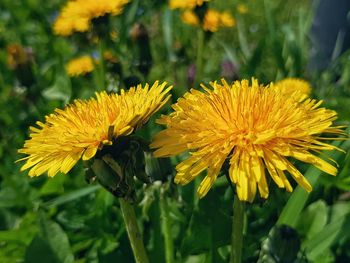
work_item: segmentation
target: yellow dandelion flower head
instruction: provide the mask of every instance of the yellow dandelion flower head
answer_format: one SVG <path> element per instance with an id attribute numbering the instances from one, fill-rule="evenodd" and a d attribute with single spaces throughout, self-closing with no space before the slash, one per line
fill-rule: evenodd
<path id="1" fill-rule="evenodd" d="M 68 36 L 75 32 L 85 32 L 89 30 L 92 19 L 107 15 L 108 14 L 114 16 L 119 15 L 122 11 L 124 7 L 130 0 L 101 0 L 97 1 L 93 0 L 70 0 L 63 8 L 60 13 L 53 26 L 54 30 L 57 35 Z"/>
<path id="2" fill-rule="evenodd" d="M 84 75 L 93 71 L 94 67 L 94 64 L 92 58 L 89 56 L 83 56 L 72 60 L 68 62 L 66 66 L 66 70 L 69 76 L 75 76 Z"/>
<path id="3" fill-rule="evenodd" d="M 169 3 L 169 7 L 172 9 L 191 9 L 197 7 L 195 6 L 199 6 L 203 5 L 204 2 L 209 2 L 209 0 L 170 0 Z"/>
<path id="4" fill-rule="evenodd" d="M 198 17 L 195 13 L 194 11 L 190 10 L 186 10 L 181 14 L 181 18 L 184 23 L 194 26 L 198 26 L 200 23 L 200 21 Z"/>
<path id="5" fill-rule="evenodd" d="M 273 87 L 276 89 L 278 89 L 285 94 L 289 96 L 299 96 L 300 98 L 300 95 L 305 96 L 309 96 L 311 93 L 311 87 L 310 83 L 305 80 L 297 78 L 285 78 L 275 83 Z"/>
<path id="6" fill-rule="evenodd" d="M 240 200 L 252 202 L 258 190 L 262 198 L 267 198 L 269 193 L 266 170 L 275 183 L 281 188 L 292 191 L 292 187 L 287 178 L 287 173 L 291 175 L 299 185 L 308 191 L 313 190 L 309 183 L 289 159 L 293 158 L 308 163 L 329 174 L 333 175 L 337 174 L 337 169 L 326 161 L 314 155 L 315 151 L 339 149 L 322 141 L 322 133 L 335 134 L 343 134 L 341 127 L 333 127 L 332 122 L 338 117 L 335 111 L 319 107 L 322 102 L 308 98 L 300 102 L 268 87 L 260 86 L 254 78 L 250 85 L 248 80 L 238 81 L 231 85 L 222 80 L 222 84 L 211 83 L 213 90 L 203 86 L 205 92 L 192 89 L 181 98 L 173 106 L 174 112 L 167 116 L 162 116 L 157 122 L 168 127 L 156 135 L 150 147 L 157 149 L 153 154 L 157 157 L 173 156 L 189 150 L 191 156 L 176 166 L 177 173 L 174 182 L 184 185 L 191 181 L 203 171 L 207 169 L 207 174 L 197 190 L 200 197 L 205 196 L 214 183 L 225 161 L 229 163 L 228 173 L 231 181 L 235 184 L 238 196 Z"/>
<path id="7" fill-rule="evenodd" d="M 37 127 L 30 127 L 30 139 L 25 142 L 24 146 L 19 152 L 28 155 L 18 161 L 26 161 L 21 170 L 29 169 L 29 176 L 38 176 L 46 172 L 51 177 L 60 172 L 67 174 L 75 164 L 81 159 L 85 161 L 94 157 L 98 150 L 102 149 L 104 145 L 111 145 L 118 140 L 121 136 L 127 136 L 147 122 L 151 115 L 160 109 L 168 100 L 170 96 L 167 95 L 171 87 L 166 87 L 166 83 L 160 84 L 156 81 L 151 88 L 147 83 L 144 88 L 140 85 L 131 88 L 127 91 L 121 90 L 121 94 L 107 94 L 106 92 L 96 93 L 96 98 L 92 98 L 88 100 L 77 100 L 72 104 L 67 106 L 64 110 L 56 109 L 54 113 L 46 116 L 45 123 L 37 122 Z"/>
<path id="8" fill-rule="evenodd" d="M 233 17 L 227 12 L 220 12 L 215 10 L 209 9 L 206 13 L 204 18 L 203 27 L 204 30 L 212 32 L 216 32 L 220 27 L 231 27 L 235 26 L 235 21 Z"/>

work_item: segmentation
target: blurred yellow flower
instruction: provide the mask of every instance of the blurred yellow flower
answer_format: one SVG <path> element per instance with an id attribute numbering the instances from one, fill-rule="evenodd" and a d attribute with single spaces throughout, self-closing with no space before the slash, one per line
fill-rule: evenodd
<path id="1" fill-rule="evenodd" d="M 227 12 L 221 12 L 214 10 L 210 9 L 209 8 L 205 14 L 203 24 L 203 28 L 205 31 L 216 32 L 219 28 L 224 27 L 231 27 L 235 26 L 235 19 Z M 201 22 L 199 18 L 193 10 L 187 10 L 182 13 L 181 18 L 184 23 L 194 26 L 199 26 Z"/>
<path id="2" fill-rule="evenodd" d="M 243 14 L 249 13 L 248 12 L 248 7 L 244 4 L 239 4 L 238 3 L 237 8 L 238 13 Z"/>
<path id="3" fill-rule="evenodd" d="M 110 32 L 110 36 L 111 40 L 116 41 L 118 38 L 118 32 L 114 30 Z"/>
<path id="4" fill-rule="evenodd" d="M 11 45 L 7 46 L 7 63 L 10 69 L 16 69 L 19 65 L 23 65 L 28 63 L 30 60 L 30 59 L 25 48 L 17 44 L 9 44 Z"/>
<path id="5" fill-rule="evenodd" d="M 111 51 L 108 50 L 104 52 L 103 55 L 104 60 L 105 60 L 111 63 L 118 63 L 119 60 L 118 59 Z"/>
<path id="6" fill-rule="evenodd" d="M 94 64 L 92 58 L 89 56 L 83 56 L 72 60 L 68 62 L 66 66 L 66 70 L 69 76 L 75 76 L 84 75 L 93 71 L 94 67 Z"/>
<path id="7" fill-rule="evenodd" d="M 124 7 L 130 0 L 101 0 L 97 1 L 93 0 L 70 0 L 63 8 L 60 14 L 56 20 L 53 27 L 54 31 L 57 35 L 68 36 L 75 32 L 84 32 L 89 31 L 92 19 L 107 15 L 108 14 L 114 16 L 119 15 L 122 11 Z"/>
<path id="8" fill-rule="evenodd" d="M 156 135 L 150 148 L 158 148 L 153 154 L 157 157 L 173 156 L 189 150 L 191 156 L 176 166 L 177 174 L 175 178 L 175 182 L 183 185 L 189 183 L 203 171 L 207 169 L 207 174 L 198 188 L 199 197 L 205 196 L 214 183 L 225 161 L 229 162 L 228 174 L 231 180 L 236 186 L 237 194 L 240 200 L 252 202 L 258 190 L 262 198 L 267 198 L 269 194 L 268 183 L 265 172 L 265 168 L 277 186 L 291 192 L 292 187 L 287 178 L 286 173 L 290 174 L 307 192 L 313 188 L 288 158 L 293 158 L 312 165 L 329 174 L 336 175 L 338 169 L 321 158 L 314 155 L 322 150 L 341 150 L 335 146 L 324 142 L 325 137 L 320 134 L 325 133 L 336 135 L 344 133 L 342 127 L 332 126 L 333 121 L 338 117 L 335 111 L 319 107 L 321 103 L 309 98 L 299 102 L 292 98 L 286 96 L 277 90 L 259 85 L 254 78 L 251 84 L 246 80 L 229 84 L 222 80 L 222 84 L 211 83 L 213 90 L 203 86 L 205 92 L 192 89 L 181 98 L 172 106 L 175 111 L 167 116 L 162 116 L 157 122 L 168 127 Z"/>
<path id="9" fill-rule="evenodd" d="M 235 26 L 235 21 L 233 17 L 227 12 L 220 12 L 213 10 L 209 9 L 205 14 L 203 26 L 204 30 L 208 31 L 213 32 L 217 31 L 220 27 L 231 27 Z"/>
<path id="10" fill-rule="evenodd" d="M 81 159 L 85 161 L 94 157 L 97 151 L 102 149 L 106 145 L 111 145 L 117 141 L 119 137 L 129 135 L 135 130 L 139 128 L 147 122 L 149 118 L 167 102 L 170 96 L 167 95 L 171 87 L 166 87 L 166 82 L 159 85 L 156 81 L 151 88 L 147 83 L 143 89 L 141 85 L 131 88 L 127 91 L 122 90 L 120 95 L 116 94 L 107 94 L 106 92 L 96 93 L 96 99 L 92 98 L 88 100 L 77 100 L 72 104 L 67 106 L 64 110 L 56 109 L 54 113 L 46 116 L 45 123 L 37 122 L 37 127 L 30 127 L 30 139 L 26 141 L 23 148 L 19 152 L 28 155 L 18 161 L 26 161 L 21 170 L 29 169 L 29 176 L 38 176 L 46 172 L 51 177 L 60 172 L 67 174 L 77 162 Z"/>
<path id="11" fill-rule="evenodd" d="M 289 96 L 298 96 L 296 97 L 305 96 L 309 96 L 311 93 L 311 87 L 310 83 L 302 79 L 296 78 L 285 78 L 275 83 L 273 87 L 280 90 L 285 94 Z"/>
<path id="12" fill-rule="evenodd" d="M 195 6 L 200 6 L 205 2 L 209 2 L 209 0 L 170 0 L 169 3 L 169 7 L 172 9 L 191 9 L 197 7 Z"/>
<path id="13" fill-rule="evenodd" d="M 181 14 L 181 18 L 184 23 L 194 26 L 198 26 L 200 23 L 198 16 L 196 15 L 194 11 L 190 10 L 186 10 Z"/>

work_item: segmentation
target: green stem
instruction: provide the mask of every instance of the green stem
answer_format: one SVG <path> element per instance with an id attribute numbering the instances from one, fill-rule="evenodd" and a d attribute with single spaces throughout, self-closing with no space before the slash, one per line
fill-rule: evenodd
<path id="1" fill-rule="evenodd" d="M 165 247 L 165 251 L 166 263 L 173 263 L 174 261 L 173 254 L 174 256 L 174 247 L 173 240 L 171 234 L 171 222 L 169 216 L 169 212 L 168 203 L 164 192 L 164 188 L 161 188 L 159 205 L 160 205 L 161 218 L 162 230 L 164 237 Z"/>
<path id="2" fill-rule="evenodd" d="M 136 263 L 147 263 L 149 262 L 140 232 L 138 227 L 134 208 L 133 207 L 130 203 L 126 201 L 122 198 L 119 198 L 120 203 L 120 207 L 122 212 L 128 235 L 129 239 L 135 259 Z"/>
<path id="3" fill-rule="evenodd" d="M 99 77 L 100 81 L 99 86 L 99 90 L 106 90 L 106 75 L 105 68 L 104 51 L 104 45 L 103 40 L 99 39 L 99 57 L 100 61 L 99 66 Z"/>
<path id="4" fill-rule="evenodd" d="M 243 239 L 244 217 L 244 203 L 239 200 L 237 196 L 237 195 L 234 196 L 233 217 L 232 231 L 231 248 L 231 256 L 230 263 L 241 263 L 242 261 L 242 255 Z"/>
<path id="5" fill-rule="evenodd" d="M 204 32 L 202 28 L 198 29 L 197 40 L 197 45 L 196 64 L 196 70 L 195 81 L 195 85 L 199 85 L 202 81 L 203 62 L 203 58 L 204 40 Z"/>

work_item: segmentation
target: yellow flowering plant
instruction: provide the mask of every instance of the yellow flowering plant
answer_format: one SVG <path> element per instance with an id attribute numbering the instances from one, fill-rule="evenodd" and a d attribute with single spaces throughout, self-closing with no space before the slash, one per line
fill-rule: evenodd
<path id="1" fill-rule="evenodd" d="M 274 88 L 279 90 L 283 93 L 287 95 L 300 94 L 303 96 L 310 96 L 312 90 L 311 87 L 310 83 L 305 80 L 298 78 L 286 78 L 276 82 L 273 86 Z"/>
<path id="2" fill-rule="evenodd" d="M 293 188 L 289 180 L 293 178 L 298 184 L 308 192 L 312 191 L 312 186 L 295 165 L 291 159 L 295 159 L 312 165 L 324 172 L 333 175 L 337 175 L 337 167 L 330 163 L 334 161 L 321 151 L 343 150 L 324 141 L 339 135 L 346 135 L 341 126 L 336 126 L 332 123 L 338 118 L 335 111 L 320 107 L 322 102 L 303 96 L 299 89 L 290 95 L 277 86 L 261 86 L 256 79 L 252 79 L 250 84 L 248 80 L 236 81 L 232 85 L 223 80 L 219 83 L 215 81 L 211 83 L 211 88 L 202 85 L 203 91 L 192 89 L 181 98 L 172 107 L 174 111 L 168 115 L 163 115 L 157 122 L 167 127 L 157 134 L 150 146 L 155 149 L 154 156 L 159 157 L 175 156 L 188 151 L 190 155 L 176 166 L 175 183 L 184 185 L 194 180 L 206 171 L 205 177 L 198 186 L 197 192 L 200 198 L 204 197 L 212 187 L 220 173 L 224 173 L 236 193 L 234 198 L 231 249 L 231 262 L 242 262 L 244 217 L 244 201 L 253 202 L 258 191 L 261 198 L 267 199 L 269 195 L 269 176 L 279 188 L 292 192 Z"/>
<path id="3" fill-rule="evenodd" d="M 350 236 L 346 227 L 349 220 L 349 157 L 350 141 L 347 136 L 350 112 L 347 108 L 350 82 L 348 52 L 338 59 L 335 51 L 327 68 L 318 73 L 311 67 L 324 65 L 321 51 L 315 45 L 312 18 L 314 14 L 308 1 L 230 1 L 184 0 L 150 1 L 110 0 L 21 1 L 4 1 L 0 5 L 0 104 L 2 109 L 0 123 L 0 262 L 135 262 L 139 263 L 160 262 L 312 262 L 347 260 Z M 314 54 L 320 55 L 320 61 L 309 61 Z M 321 47 L 329 41 L 316 41 Z M 174 84 L 174 90 L 163 81 Z"/>
<path id="4" fill-rule="evenodd" d="M 21 169 L 24 170 L 29 169 L 29 176 L 38 176 L 46 172 L 50 177 L 54 176 L 59 172 L 68 173 L 77 162 L 81 159 L 85 161 L 89 160 L 95 156 L 97 152 L 101 150 L 106 146 L 118 142 L 119 138 L 130 135 L 133 131 L 141 127 L 147 122 L 151 115 L 160 109 L 168 100 L 170 96 L 166 96 L 170 89 L 166 87 L 166 83 L 159 84 L 156 81 L 151 87 L 147 84 L 144 88 L 140 85 L 136 87 L 131 88 L 127 91 L 122 90 L 120 95 L 116 94 L 108 94 L 105 92 L 96 93 L 96 97 L 89 100 L 77 100 L 72 104 L 67 106 L 64 110 L 56 109 L 54 113 L 47 116 L 44 123 L 37 121 L 37 127 L 31 127 L 30 139 L 25 142 L 24 146 L 19 152 L 28 155 L 20 160 L 26 162 Z"/>
<path id="5" fill-rule="evenodd" d="M 170 0 L 169 3 L 169 7 L 172 9 L 189 9 L 194 8 L 197 6 L 202 6 L 205 2 L 209 2 L 209 0 Z"/>
<path id="6" fill-rule="evenodd" d="M 226 11 L 222 12 L 217 11 L 212 9 L 208 9 L 205 13 L 204 18 L 202 23 L 200 19 L 195 12 L 196 11 L 191 10 L 187 10 L 182 13 L 181 18 L 184 23 L 194 26 L 202 26 L 203 30 L 206 31 L 210 32 L 214 32 L 218 31 L 219 28 L 231 27 L 235 26 L 235 19 L 231 16 L 229 12 Z"/>
<path id="7" fill-rule="evenodd" d="M 87 176 L 88 180 L 95 179 L 110 192 L 120 198 L 120 206 L 122 210 L 130 240 L 133 247 L 135 258 L 141 262 L 148 262 L 147 257 L 136 222 L 135 213 L 130 203 L 134 198 L 135 191 L 133 181 L 135 176 L 143 181 L 147 181 L 143 176 L 145 170 L 144 163 L 144 152 L 149 146 L 142 146 L 142 141 L 131 135 L 138 129 L 144 125 L 154 113 L 158 111 L 170 98 L 169 92 L 172 87 L 167 87 L 165 82 L 161 84 L 155 82 L 151 87 L 147 84 L 143 87 L 139 85 L 128 90 L 121 90 L 121 94 L 109 94 L 104 91 L 96 94 L 96 98 L 92 98 L 88 100 L 75 100 L 73 104 L 66 106 L 64 110 L 56 109 L 54 113 L 47 116 L 44 123 L 37 121 L 37 127 L 30 127 L 30 139 L 26 141 L 23 148 L 18 151 L 26 156 L 18 161 L 26 161 L 21 170 L 29 170 L 29 176 L 38 176 L 47 173 L 50 178 L 60 172 L 66 174 L 73 168 L 80 159 L 88 163 L 91 169 Z"/>
<path id="8" fill-rule="evenodd" d="M 187 184 L 207 169 L 207 174 L 198 188 L 199 197 L 204 197 L 213 185 L 222 168 L 225 161 L 229 162 L 228 174 L 231 182 L 235 184 L 238 198 L 243 201 L 253 201 L 258 190 L 262 198 L 267 198 L 269 194 L 266 170 L 277 186 L 291 192 L 293 189 L 285 173 L 290 174 L 294 180 L 307 191 L 312 191 L 311 185 L 291 162 L 288 158 L 293 158 L 311 164 L 329 174 L 336 175 L 337 171 L 336 167 L 314 154 L 326 150 L 341 150 L 336 147 L 323 141 L 328 138 L 321 134 L 340 135 L 344 134 L 341 127 L 333 126 L 333 122 L 337 117 L 336 111 L 320 108 L 322 102 L 308 98 L 300 102 L 289 96 L 272 88 L 259 85 L 257 81 L 253 79 L 251 84 L 246 80 L 229 84 L 223 80 L 221 84 L 216 82 L 211 83 L 212 89 L 202 86 L 205 92 L 192 89 L 173 106 L 174 112 L 167 116 L 163 116 L 157 121 L 168 128 L 156 135 L 151 147 L 157 149 L 154 156 L 163 157 L 176 155 L 189 150 L 191 156 L 176 166 L 177 174 L 174 182 L 181 184 Z"/>
<path id="9" fill-rule="evenodd" d="M 83 57 L 76 58 L 69 61 L 66 65 L 66 70 L 69 76 L 73 77 L 87 74 L 93 71 L 94 67 L 94 63 L 92 58 L 89 56 L 81 56 Z"/>
<path id="10" fill-rule="evenodd" d="M 54 30 L 55 34 L 64 36 L 68 36 L 76 32 L 85 32 L 91 29 L 91 24 L 92 20 L 108 15 L 114 16 L 119 15 L 122 11 L 124 7 L 130 0 L 101 0 L 97 1 L 91 0 L 69 0 L 65 6 L 62 9 L 60 14 L 57 18 L 54 24 Z"/>

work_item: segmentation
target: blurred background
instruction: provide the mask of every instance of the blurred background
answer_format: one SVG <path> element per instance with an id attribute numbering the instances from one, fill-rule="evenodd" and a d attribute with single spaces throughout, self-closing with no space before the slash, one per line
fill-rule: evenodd
<path id="1" fill-rule="evenodd" d="M 224 78 L 228 81 L 254 77 L 266 84 L 290 77 L 306 79 L 312 86 L 312 98 L 324 99 L 324 105 L 339 112 L 338 125 L 348 125 L 350 118 L 350 2 L 346 0 L 325 0 L 313 1 L 291 0 L 215 0 L 189 11 L 170 7 L 168 1 L 132 0 L 125 6 L 121 14 L 93 20 L 93 30 L 63 36 L 54 31 L 54 24 L 66 2 L 59 0 L 44 1 L 34 0 L 0 0 L 0 259 L 0 263 L 25 262 L 134 262 L 118 204 L 114 196 L 96 184 L 89 184 L 86 179 L 83 164 L 78 165 L 67 175 L 60 174 L 51 179 L 44 176 L 30 179 L 15 161 L 22 157 L 17 152 L 28 138 L 28 128 L 38 120 L 44 121 L 46 115 L 78 98 L 88 99 L 97 91 L 106 90 L 112 93 L 137 84 L 159 80 L 174 84 L 172 102 L 192 88 L 200 88 L 199 84 Z M 260 200 L 247 207 L 247 226 L 245 230 L 244 262 L 350 262 L 350 176 L 349 141 L 336 143 L 347 152 L 331 155 L 340 164 L 338 177 L 332 177 L 302 165 L 297 166 L 317 183 L 309 196 L 299 189 L 292 194 L 273 190 L 267 201 Z M 195 184 L 182 187 L 173 185 L 173 166 L 182 158 L 161 162 L 158 172 L 152 171 L 152 163 L 145 168 L 155 181 L 149 186 L 139 185 L 137 191 L 137 212 L 151 262 L 165 262 L 164 245 L 164 227 L 171 225 L 171 236 L 174 246 L 174 262 L 228 262 L 230 238 L 233 194 L 223 177 L 206 197 L 199 201 L 195 194 Z M 151 121 L 139 134 L 149 140 L 161 127 Z M 214 14 L 208 25 L 203 22 L 209 9 L 219 11 L 220 22 Z M 161 221 L 164 208 L 169 215 L 168 222 Z M 76 68 L 70 61 L 85 57 Z M 164 107 L 163 113 L 169 112 L 170 107 Z"/>

